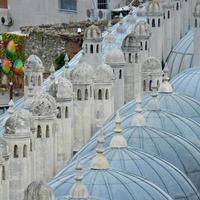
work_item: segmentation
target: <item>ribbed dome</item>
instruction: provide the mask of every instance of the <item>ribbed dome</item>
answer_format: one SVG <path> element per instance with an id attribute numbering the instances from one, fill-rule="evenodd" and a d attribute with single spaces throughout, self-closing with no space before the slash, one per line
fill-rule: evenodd
<path id="1" fill-rule="evenodd" d="M 30 112 L 22 109 L 22 110 L 17 111 L 15 112 L 6 119 L 4 127 L 5 129 L 5 135 L 13 135 L 13 137 L 20 136 L 24 135 L 29 137 L 30 135 L 31 123 L 32 117 Z"/>
<path id="2" fill-rule="evenodd" d="M 27 60 L 25 64 L 25 67 L 27 71 L 39 72 L 43 72 L 44 71 L 44 67 L 42 62 L 40 58 L 38 56 L 34 55 L 30 55 Z"/>
<path id="3" fill-rule="evenodd" d="M 153 183 L 158 186 L 170 196 L 174 199 L 178 197 L 183 200 L 187 200 L 189 198 L 200 199 L 199 195 L 196 189 L 188 178 L 179 170 L 172 165 L 165 161 L 159 159 L 146 153 L 142 152 L 138 150 L 136 151 L 131 148 L 107 148 L 104 153 L 108 160 L 112 169 L 118 170 L 129 174 L 139 176 Z M 76 164 L 76 161 L 72 162 L 65 168 L 59 172 L 56 178 L 66 176 L 73 174 L 74 168 Z M 82 165 L 86 170 L 90 165 L 90 161 L 93 156 L 93 153 L 85 156 L 81 160 Z"/>
<path id="4" fill-rule="evenodd" d="M 134 28 L 133 33 L 135 37 L 136 38 L 140 40 L 148 40 L 150 38 L 151 34 L 150 27 L 148 23 L 146 21 L 142 20 L 140 21 L 139 21 L 135 24 Z"/>
<path id="5" fill-rule="evenodd" d="M 148 72 L 152 74 L 154 73 L 158 73 L 162 74 L 163 73 L 162 70 L 161 62 L 157 59 L 153 57 L 150 57 L 148 58 L 143 62 L 142 67 L 143 72 L 146 72 L 144 73 Z"/>
<path id="6" fill-rule="evenodd" d="M 113 71 L 111 67 L 109 65 L 105 64 L 102 64 L 98 66 L 97 67 L 95 70 L 95 82 L 112 82 L 113 76 Z"/>
<path id="7" fill-rule="evenodd" d="M 71 75 L 71 79 L 73 83 L 88 83 L 92 82 L 94 74 L 93 76 L 93 74 L 94 72 L 92 67 L 84 61 L 84 58 L 81 58 L 81 59 L 77 65 L 71 72 L 70 77 Z"/>
<path id="8" fill-rule="evenodd" d="M 31 105 L 30 106 L 29 110 L 31 111 L 34 116 L 49 116 L 47 117 L 54 115 L 52 116 L 56 115 L 57 111 L 56 101 L 55 100 L 51 95 L 47 94 L 42 94 L 35 96 L 35 97 Z"/>
<path id="9" fill-rule="evenodd" d="M 139 200 L 143 199 L 148 200 L 173 200 L 169 196 L 160 189 L 153 184 L 141 178 L 133 176 L 128 175 L 117 171 L 108 169 L 106 170 L 98 170 L 88 169 L 83 174 L 83 181 L 88 189 L 91 196 L 94 196 L 100 199 L 103 195 L 103 199 L 108 200 L 123 200 L 121 199 L 130 200 Z M 62 176 L 55 178 L 49 184 L 54 191 L 56 197 L 63 196 L 69 193 L 70 189 L 74 183 L 74 175 L 69 176 Z"/>
<path id="10" fill-rule="evenodd" d="M 124 135 L 127 141 L 129 146 L 134 148 L 143 150 L 145 152 L 158 157 L 167 161 L 172 164 L 187 175 L 200 192 L 200 153 L 199 149 L 187 140 L 181 137 L 170 134 L 161 130 L 148 127 L 130 127 L 125 129 L 124 130 Z M 96 144 L 94 137 L 77 155 L 78 156 L 83 156 L 89 153 L 94 151 Z M 114 132 L 105 132 L 106 137 L 105 138 L 105 146 L 108 147 L 113 136 Z M 76 159 L 76 157 L 73 158 Z"/>
<path id="11" fill-rule="evenodd" d="M 125 60 L 124 55 L 121 49 L 114 48 L 113 50 L 112 48 L 111 52 L 110 50 L 106 56 L 106 63 L 109 64 L 113 65 L 116 64 L 125 64 Z"/>
<path id="12" fill-rule="evenodd" d="M 169 75 L 171 79 L 184 70 L 190 68 L 194 66 L 194 56 L 193 33 L 192 31 L 189 31 L 178 43 L 168 56 L 167 61 L 169 68 Z"/>
<path id="13" fill-rule="evenodd" d="M 146 9 L 146 14 L 149 16 L 162 16 L 162 7 L 160 3 L 159 4 L 159 0 L 152 0 L 148 2 Z"/>
<path id="14" fill-rule="evenodd" d="M 84 35 L 84 40 L 89 40 L 102 41 L 103 37 L 102 39 L 102 34 L 100 29 L 95 25 L 92 25 L 86 29 Z"/>
<path id="15" fill-rule="evenodd" d="M 174 87 L 176 92 L 182 94 L 189 96 L 198 100 L 199 102 L 200 100 L 200 67 L 196 67 L 189 69 L 184 71 L 184 72 L 177 76 L 171 81 L 173 86 Z"/>
<path id="16" fill-rule="evenodd" d="M 52 82 L 49 88 L 49 94 L 53 96 L 54 98 L 67 99 L 72 98 L 73 94 L 73 88 L 71 83 L 68 79 L 61 77 L 57 80 L 54 80 L 53 84 Z"/>

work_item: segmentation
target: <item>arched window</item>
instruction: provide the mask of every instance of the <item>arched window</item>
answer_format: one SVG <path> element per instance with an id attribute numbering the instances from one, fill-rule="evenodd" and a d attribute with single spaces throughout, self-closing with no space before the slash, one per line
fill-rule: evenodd
<path id="1" fill-rule="evenodd" d="M 35 77 L 33 75 L 31 78 L 32 85 L 35 86 Z"/>
<path id="2" fill-rule="evenodd" d="M 144 43 L 140 42 L 141 48 L 141 52 L 143 49 L 143 44 Z"/>
<path id="3" fill-rule="evenodd" d="M 93 93 L 94 95 L 94 99 L 96 99 L 96 94 L 94 89 Z"/>
<path id="4" fill-rule="evenodd" d="M 85 51 L 87 54 L 88 50 L 88 45 L 86 43 L 85 47 Z"/>
<path id="5" fill-rule="evenodd" d="M 41 76 L 39 76 L 38 79 L 38 86 L 41 86 Z"/>
<path id="6" fill-rule="evenodd" d="M 149 91 L 152 91 L 152 80 L 150 80 L 149 83 Z"/>
<path id="7" fill-rule="evenodd" d="M 50 130 L 48 125 L 46 125 L 46 138 L 49 138 L 50 136 Z"/>
<path id="8" fill-rule="evenodd" d="M 23 148 L 23 156 L 24 158 L 27 157 L 27 145 L 24 145 Z"/>
<path id="9" fill-rule="evenodd" d="M 28 86 L 28 76 L 26 74 L 25 79 L 25 86 Z"/>
<path id="10" fill-rule="evenodd" d="M 143 83 L 143 90 L 145 93 L 146 89 L 146 80 L 144 80 Z"/>
<path id="11" fill-rule="evenodd" d="M 130 52 L 129 55 L 129 63 L 132 63 L 132 56 Z"/>
<path id="12" fill-rule="evenodd" d="M 88 89 L 85 89 L 85 100 L 88 100 Z"/>
<path id="13" fill-rule="evenodd" d="M 37 127 L 37 138 L 41 138 L 42 137 L 42 133 L 41 126 L 39 124 Z"/>
<path id="14" fill-rule="evenodd" d="M 198 22 L 196 18 L 195 20 L 195 28 L 197 28 L 198 24 Z"/>
<path id="15" fill-rule="evenodd" d="M 108 100 L 109 98 L 109 90 L 107 88 L 105 94 L 105 99 Z"/>
<path id="16" fill-rule="evenodd" d="M 168 19 L 170 19 L 170 11 L 168 11 Z"/>
<path id="17" fill-rule="evenodd" d="M 14 147 L 14 158 L 18 158 L 19 157 L 19 153 L 18 146 L 16 144 Z"/>
<path id="18" fill-rule="evenodd" d="M 94 54 L 92 53 L 94 53 L 94 48 L 92 44 L 90 46 L 90 53 Z"/>
<path id="19" fill-rule="evenodd" d="M 145 50 L 148 50 L 148 44 L 146 40 L 145 43 Z"/>
<path id="20" fill-rule="evenodd" d="M 30 140 L 30 150 L 32 153 L 32 140 Z"/>
<path id="21" fill-rule="evenodd" d="M 96 53 L 99 53 L 99 44 L 97 44 L 96 49 Z"/>
<path id="22" fill-rule="evenodd" d="M 159 17 L 158 22 L 158 27 L 160 27 L 161 21 Z"/>
<path id="23" fill-rule="evenodd" d="M 138 63 L 138 54 L 136 52 L 135 57 L 135 63 Z"/>
<path id="24" fill-rule="evenodd" d="M 100 88 L 98 91 L 98 100 L 102 100 L 102 90 Z"/>
<path id="25" fill-rule="evenodd" d="M 57 113 L 58 111 L 57 116 L 57 118 L 60 119 L 62 117 L 61 112 L 61 108 L 59 107 L 57 107 Z"/>
<path id="26" fill-rule="evenodd" d="M 119 79 L 122 79 L 122 70 L 120 68 L 119 73 Z"/>
<path id="27" fill-rule="evenodd" d="M 152 27 L 153 27 L 157 26 L 155 24 L 155 19 L 152 19 Z"/>
<path id="28" fill-rule="evenodd" d="M 176 10 L 179 10 L 179 6 L 178 1 L 176 5 Z"/>
<path id="29" fill-rule="evenodd" d="M 6 179 L 5 166 L 2 166 L 2 180 L 6 180 Z"/>
<path id="30" fill-rule="evenodd" d="M 82 100 L 82 96 L 81 91 L 79 88 L 77 91 L 77 100 L 80 101 Z"/>
<path id="31" fill-rule="evenodd" d="M 90 85 L 90 96 L 92 99 L 92 87 Z"/>
<path id="32" fill-rule="evenodd" d="M 147 23 L 150 24 L 150 21 L 148 17 L 147 19 Z"/>
<path id="33" fill-rule="evenodd" d="M 67 106 L 65 109 L 65 118 L 68 118 L 69 116 L 69 111 Z"/>
<path id="34" fill-rule="evenodd" d="M 161 81 L 157 80 L 157 88 L 161 87 L 160 86 L 160 82 Z"/>

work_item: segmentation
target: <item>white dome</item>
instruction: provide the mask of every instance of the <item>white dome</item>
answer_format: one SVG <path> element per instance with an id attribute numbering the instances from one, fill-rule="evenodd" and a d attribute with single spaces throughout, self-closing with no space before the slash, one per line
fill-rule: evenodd
<path id="1" fill-rule="evenodd" d="M 161 16 L 162 14 L 162 8 L 160 2 L 159 4 L 159 0 L 151 0 L 153 1 L 149 1 L 146 8 L 146 12 L 148 16 L 153 16 L 157 15 Z"/>
<path id="2" fill-rule="evenodd" d="M 154 73 L 164 74 L 163 73 L 161 63 L 159 60 L 153 57 L 150 57 L 148 58 L 143 62 L 142 67 L 143 72 L 148 72 L 153 74 Z"/>
<path id="3" fill-rule="evenodd" d="M 122 21 L 121 22 L 120 20 L 119 25 L 116 30 L 117 30 L 118 33 L 125 33 L 126 31 L 126 27 L 124 25 Z"/>
<path id="4" fill-rule="evenodd" d="M 51 95 L 47 94 L 42 94 L 35 96 L 35 97 L 32 103 L 29 108 L 33 115 L 36 116 L 48 116 L 55 115 L 57 112 L 56 102 L 54 98 Z"/>
<path id="5" fill-rule="evenodd" d="M 92 25 L 86 29 L 84 35 L 84 40 L 96 40 L 101 41 L 102 39 L 102 35 L 101 31 L 97 26 L 93 25 Z"/>
<path id="6" fill-rule="evenodd" d="M 44 71 L 44 67 L 42 62 L 40 58 L 38 56 L 34 55 L 30 55 L 28 59 L 27 58 L 25 66 L 26 70 L 27 70 L 42 72 Z"/>
<path id="7" fill-rule="evenodd" d="M 131 24 L 134 24 L 136 21 L 136 16 L 132 13 L 134 12 L 130 11 L 128 16 L 127 17 L 127 22 Z"/>
<path id="8" fill-rule="evenodd" d="M 109 65 L 105 64 L 100 64 L 102 65 L 99 65 L 95 71 L 95 81 L 100 82 L 112 82 L 113 75 L 113 71 L 111 67 Z"/>
<path id="9" fill-rule="evenodd" d="M 200 1 L 197 1 L 195 5 L 194 13 L 194 17 L 200 17 Z"/>
<path id="10" fill-rule="evenodd" d="M 22 109 L 22 110 L 17 111 L 10 116 L 6 119 L 4 127 L 5 127 L 5 134 L 8 135 L 23 135 L 30 134 L 31 125 L 32 117 L 30 112 Z"/>
<path id="11" fill-rule="evenodd" d="M 125 60 L 124 55 L 121 49 L 115 48 L 116 49 L 112 49 L 111 52 L 110 50 L 106 56 L 106 63 L 110 65 L 115 64 L 125 64 Z"/>
<path id="12" fill-rule="evenodd" d="M 49 88 L 49 92 L 54 98 L 67 99 L 72 98 L 73 94 L 73 88 L 72 84 L 68 79 L 61 77 L 59 79 L 54 81 L 50 86 Z"/>
<path id="13" fill-rule="evenodd" d="M 79 83 L 85 83 L 92 82 L 93 78 L 93 76 L 94 72 L 92 67 L 88 64 L 85 62 L 84 61 L 82 57 L 82 60 L 80 60 L 76 67 L 71 71 L 71 75 L 70 75 L 72 82 Z"/>
<path id="14" fill-rule="evenodd" d="M 138 21 L 135 25 L 133 32 L 135 38 L 144 39 L 149 39 L 149 38 L 151 35 L 150 27 L 148 23 L 146 21 L 142 20 L 143 21 Z"/>

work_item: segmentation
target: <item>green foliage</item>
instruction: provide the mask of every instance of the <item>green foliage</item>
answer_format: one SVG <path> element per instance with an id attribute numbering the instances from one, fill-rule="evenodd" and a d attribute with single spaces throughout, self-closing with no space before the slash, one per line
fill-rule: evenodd
<path id="1" fill-rule="evenodd" d="M 60 68 L 64 66 L 65 62 L 64 58 L 65 60 L 65 53 L 61 53 L 55 60 L 55 66 L 56 64 L 55 69 L 55 70 L 59 70 Z"/>
<path id="2" fill-rule="evenodd" d="M 10 59 L 13 63 L 16 59 L 21 59 L 24 63 L 25 59 L 25 38 L 26 40 L 25 36 L 23 36 L 15 34 L 3 33 L 2 38 L 3 42 L 6 44 L 8 44 L 12 39 L 18 46 L 18 48 L 16 52 L 16 53 L 17 54 Z M 1 57 L 5 57 L 6 48 L 0 52 L 0 56 L 1 56 L 1 52 L 3 56 Z"/>

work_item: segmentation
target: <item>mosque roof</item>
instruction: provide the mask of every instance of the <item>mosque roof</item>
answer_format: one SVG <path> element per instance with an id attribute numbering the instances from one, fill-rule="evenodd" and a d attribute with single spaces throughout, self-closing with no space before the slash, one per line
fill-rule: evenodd
<path id="1" fill-rule="evenodd" d="M 198 101 L 200 101 L 200 67 L 193 67 L 195 68 L 188 69 L 183 72 L 175 77 L 171 82 L 177 93 L 189 96 L 196 99 Z"/>
<path id="2" fill-rule="evenodd" d="M 184 70 L 188 68 L 190 68 L 194 66 L 194 60 L 193 41 L 193 31 L 189 31 L 178 43 L 168 56 L 167 61 L 169 68 L 169 76 L 172 78 Z"/>

